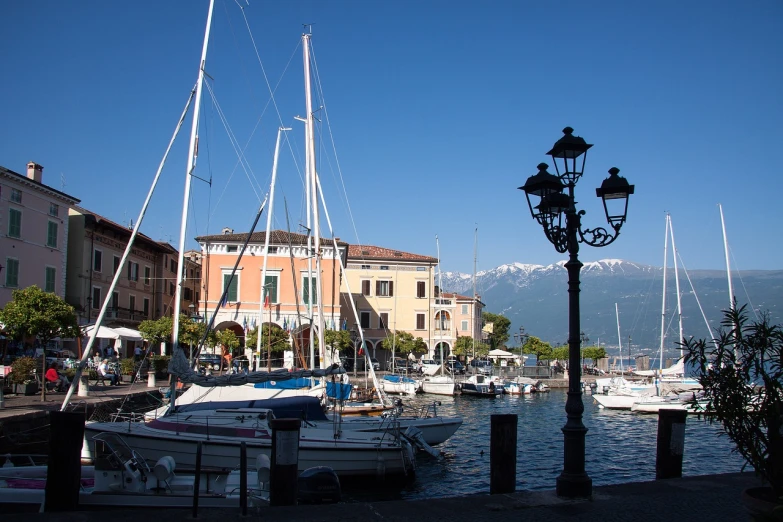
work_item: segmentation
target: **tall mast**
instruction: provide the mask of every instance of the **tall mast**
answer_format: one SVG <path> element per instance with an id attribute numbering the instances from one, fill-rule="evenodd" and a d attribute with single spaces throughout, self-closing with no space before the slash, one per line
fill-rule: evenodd
<path id="1" fill-rule="evenodd" d="M 443 334 L 443 311 L 442 307 L 443 299 L 442 276 L 440 264 L 439 243 L 438 237 L 436 234 L 437 261 L 438 263 L 438 298 L 436 299 L 436 303 L 440 303 L 441 307 L 438 314 L 439 342 L 438 344 L 440 351 L 441 375 L 444 375 L 444 364 L 442 340 Z"/>
<path id="2" fill-rule="evenodd" d="M 305 128 L 305 146 L 306 150 L 305 163 L 306 207 L 306 218 L 308 233 L 307 238 L 308 276 L 307 280 L 308 300 L 307 304 L 309 324 L 310 363 L 311 369 L 315 369 L 315 361 L 313 319 L 314 308 L 313 303 L 312 267 L 313 243 L 312 198 L 311 173 L 314 169 L 312 164 L 314 159 L 311 153 L 311 146 L 313 142 L 312 131 L 312 108 L 310 78 L 310 60 L 309 49 L 310 35 L 306 33 L 302 37 L 305 97 L 306 107 Z"/>
<path id="3" fill-rule="evenodd" d="M 263 255 L 263 261 L 260 286 L 259 321 L 258 320 L 257 341 L 256 351 L 259 355 L 261 352 L 261 336 L 263 320 L 263 309 L 265 305 L 265 294 L 269 293 L 266 287 L 266 280 L 267 266 L 271 229 L 271 222 L 273 210 L 274 196 L 274 189 L 276 182 L 280 143 L 282 133 L 291 129 L 279 127 L 277 137 L 273 161 L 272 177 L 270 185 L 269 207 L 267 217 Z M 267 370 L 271 372 L 271 360 L 268 356 L 267 361 Z M 270 297 L 270 316 L 271 314 L 271 295 Z M 271 339 L 271 332 L 269 338 Z"/>
<path id="4" fill-rule="evenodd" d="M 194 103 L 194 107 L 187 163 L 185 184 L 178 251 L 177 277 L 176 281 L 172 338 L 173 351 L 178 349 L 182 286 L 184 268 L 184 254 L 186 238 L 187 219 L 192 177 L 196 164 L 198 152 L 198 130 L 204 74 L 214 4 L 214 0 L 210 0 L 208 15 L 203 43 Z M 174 394 L 172 394 L 172 404 L 174 401 Z"/>
<path id="5" fill-rule="evenodd" d="M 679 337 L 678 342 L 682 343 L 684 335 L 683 332 L 683 328 L 681 304 L 681 297 L 677 263 L 677 259 L 678 253 L 676 248 L 671 217 L 669 216 L 668 222 L 671 239 L 673 258 L 677 299 L 678 327 L 679 325 Z M 680 359 L 684 356 L 682 345 L 680 345 Z"/>
<path id="6" fill-rule="evenodd" d="M 475 345 L 477 329 L 477 314 L 478 300 L 476 284 L 476 275 L 477 253 L 477 239 L 478 229 L 476 226 L 474 237 L 474 255 L 473 278 L 473 295 L 472 320 L 472 357 L 475 358 Z"/>
<path id="7" fill-rule="evenodd" d="M 725 224 L 724 217 L 722 210 L 722 205 L 718 204 L 721 220 L 722 232 L 723 238 L 726 267 L 728 283 L 728 287 L 730 302 L 730 309 L 734 311 L 734 295 L 732 285 L 732 281 L 730 267 L 730 263 L 729 254 Z"/>
<path id="8" fill-rule="evenodd" d="M 618 349 L 620 357 L 620 367 L 621 375 L 623 375 L 624 371 L 622 359 L 622 340 L 620 331 L 619 314 L 618 304 L 615 303 L 616 312 L 616 316 L 618 335 Z M 630 359 L 629 361 L 629 367 L 630 365 Z"/>
<path id="9" fill-rule="evenodd" d="M 668 253 L 669 233 L 669 215 L 667 212 L 666 217 L 665 237 L 663 270 L 662 277 L 663 281 L 661 322 L 660 345 L 660 354 L 659 369 L 663 369 L 663 356 L 665 333 L 666 303 L 666 277 Z"/>

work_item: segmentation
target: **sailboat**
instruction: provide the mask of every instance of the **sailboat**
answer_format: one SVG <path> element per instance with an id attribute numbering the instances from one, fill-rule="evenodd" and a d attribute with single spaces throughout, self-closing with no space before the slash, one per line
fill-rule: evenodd
<path id="1" fill-rule="evenodd" d="M 444 314 L 445 310 L 436 311 L 437 324 L 439 331 L 439 351 L 440 375 L 425 376 L 422 381 L 421 388 L 424 393 L 440 395 L 454 395 L 456 392 L 456 384 L 453 377 L 444 373 L 444 361 L 442 333 L 446 323 Z M 438 283 L 439 294 L 435 297 L 436 309 L 442 301 L 442 277 L 440 265 L 439 241 L 437 235 L 436 237 L 439 284 Z"/>

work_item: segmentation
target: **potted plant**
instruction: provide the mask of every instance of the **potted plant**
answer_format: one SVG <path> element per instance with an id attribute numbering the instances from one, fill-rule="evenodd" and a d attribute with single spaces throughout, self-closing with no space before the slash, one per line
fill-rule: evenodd
<path id="1" fill-rule="evenodd" d="M 124 358 L 119 361 L 120 367 L 120 372 L 123 380 L 132 383 L 136 374 L 137 369 L 136 362 L 133 358 Z"/>
<path id="2" fill-rule="evenodd" d="M 715 340 L 687 340 L 683 344 L 687 352 L 685 361 L 695 364 L 699 381 L 703 388 L 706 400 L 705 411 L 710 421 L 722 423 L 724 433 L 735 445 L 737 451 L 762 480 L 763 487 L 751 488 L 743 491 L 743 501 L 754 520 L 783 520 L 783 328 L 779 325 L 772 325 L 767 314 L 757 321 L 750 321 L 744 306 L 739 309 L 724 311 L 724 318 Z"/>
<path id="3" fill-rule="evenodd" d="M 12 369 L 10 375 L 10 379 L 15 387 L 15 393 L 23 395 L 33 395 L 37 393 L 38 389 L 38 383 L 35 377 L 35 372 L 38 366 L 38 362 L 34 358 L 25 356 L 17 359 L 12 363 Z"/>
<path id="4" fill-rule="evenodd" d="M 150 358 L 151 367 L 157 378 L 165 378 L 168 373 L 168 365 L 170 358 L 169 356 L 161 356 L 155 355 Z"/>

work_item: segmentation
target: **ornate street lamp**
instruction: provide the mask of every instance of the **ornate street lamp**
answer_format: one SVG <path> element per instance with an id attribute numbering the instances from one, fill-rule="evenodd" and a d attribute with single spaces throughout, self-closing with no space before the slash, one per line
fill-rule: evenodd
<path id="1" fill-rule="evenodd" d="M 557 175 L 549 174 L 546 162 L 538 165 L 539 172 L 529 178 L 519 190 L 524 190 L 531 214 L 542 227 L 547 238 L 559 253 L 569 252 L 569 259 L 565 266 L 568 271 L 569 313 L 569 387 L 566 405 L 567 421 L 562 429 L 564 436 L 564 468 L 557 480 L 556 493 L 564 497 L 589 497 L 592 492 L 592 481 L 585 471 L 585 437 L 587 430 L 582 421 L 584 407 L 581 394 L 579 276 L 582 265 L 578 258 L 579 242 L 598 247 L 608 246 L 616 239 L 626 218 L 629 195 L 634 193 L 634 186 L 628 184 L 627 180 L 619 175 L 619 169 L 613 168 L 608 171 L 610 175 L 595 192 L 602 199 L 607 221 L 611 230 L 601 227 L 582 229 L 581 218 L 586 212 L 575 208 L 574 187 L 583 174 L 587 151 L 593 146 L 580 137 L 573 136 L 573 129 L 567 126 L 563 131 L 564 135 L 547 154 L 552 157 Z"/>

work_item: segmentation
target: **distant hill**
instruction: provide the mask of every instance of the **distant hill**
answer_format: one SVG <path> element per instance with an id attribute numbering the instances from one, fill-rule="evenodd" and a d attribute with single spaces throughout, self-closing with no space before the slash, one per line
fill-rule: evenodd
<path id="1" fill-rule="evenodd" d="M 627 342 L 630 335 L 633 354 L 652 352 L 657 353 L 660 341 L 663 269 L 622 260 L 608 259 L 584 264 L 581 273 L 581 326 L 593 345 L 598 341 L 609 350 L 618 348 L 618 335 L 615 302 L 619 310 L 623 352 L 627 354 Z M 553 344 L 566 342 L 568 335 L 568 275 L 563 262 L 546 266 L 515 263 L 476 273 L 476 288 L 487 311 L 504 315 L 512 321 L 511 333 L 517 332 L 521 325 L 529 333 Z M 729 307 L 728 285 L 725 270 L 691 270 L 686 273 L 679 269 L 684 336 L 702 338 L 710 336 L 696 300 L 698 299 L 711 328 L 717 328 L 722 318 L 721 311 Z M 739 306 L 750 301 L 757 312 L 769 312 L 774 322 L 780 324 L 783 306 L 783 270 L 769 271 L 741 271 L 732 274 L 733 287 Z M 678 336 L 678 327 L 674 268 L 667 270 L 666 347 L 672 356 Z M 469 295 L 473 293 L 472 275 L 455 272 L 444 272 L 441 279 L 444 290 Z M 513 336 L 508 345 L 515 345 Z"/>

